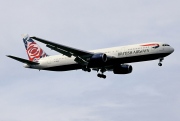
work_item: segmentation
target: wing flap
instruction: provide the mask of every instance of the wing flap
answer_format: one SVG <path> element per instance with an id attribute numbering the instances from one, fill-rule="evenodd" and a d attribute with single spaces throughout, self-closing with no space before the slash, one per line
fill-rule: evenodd
<path id="1" fill-rule="evenodd" d="M 10 58 L 11 58 L 20 62 L 32 65 L 38 65 L 40 63 L 30 61 L 28 60 L 17 57 L 9 55 L 6 56 Z"/>
<path id="2" fill-rule="evenodd" d="M 88 63 L 88 62 L 82 58 L 78 56 L 73 60 L 82 65 L 86 65 L 87 67 Z"/>

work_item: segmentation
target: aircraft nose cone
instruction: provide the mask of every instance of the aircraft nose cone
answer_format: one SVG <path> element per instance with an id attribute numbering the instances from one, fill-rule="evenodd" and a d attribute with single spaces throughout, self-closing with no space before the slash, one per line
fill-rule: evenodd
<path id="1" fill-rule="evenodd" d="M 171 47 L 170 50 L 171 54 L 172 53 L 174 52 L 174 48 Z"/>

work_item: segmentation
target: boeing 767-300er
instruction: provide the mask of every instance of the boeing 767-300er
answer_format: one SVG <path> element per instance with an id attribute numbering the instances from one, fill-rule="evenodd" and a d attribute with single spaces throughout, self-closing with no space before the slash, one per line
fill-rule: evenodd
<path id="1" fill-rule="evenodd" d="M 24 67 L 27 68 L 42 70 L 55 71 L 65 71 L 81 69 L 84 71 L 91 72 L 89 71 L 94 70 L 98 72 L 97 76 L 101 78 L 106 78 L 106 75 L 104 75 L 104 72 L 109 71 L 113 71 L 114 74 L 127 74 L 131 73 L 133 69 L 132 66 L 127 64 L 128 63 L 129 63 L 159 59 L 159 61 L 158 65 L 162 67 L 162 62 L 164 58 L 165 57 L 171 54 L 174 50 L 169 44 L 158 42 L 154 42 L 131 45 L 115 47 L 90 51 L 86 51 L 70 47 L 60 44 L 59 44 L 49 41 L 36 37 L 29 37 L 26 33 L 24 36 L 23 34 L 23 39 L 29 60 L 24 59 L 17 57 L 9 55 L 7 56 L 18 61 L 25 63 Z M 61 55 L 57 55 L 51 56 L 47 55 L 33 40 L 33 39 L 43 43 L 49 48 L 58 52 L 62 54 Z"/>

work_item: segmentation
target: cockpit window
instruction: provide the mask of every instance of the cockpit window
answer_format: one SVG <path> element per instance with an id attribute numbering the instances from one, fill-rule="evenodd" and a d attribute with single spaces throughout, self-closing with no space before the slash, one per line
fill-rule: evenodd
<path id="1" fill-rule="evenodd" d="M 165 44 L 161 45 L 164 46 L 169 46 L 171 45 Z"/>

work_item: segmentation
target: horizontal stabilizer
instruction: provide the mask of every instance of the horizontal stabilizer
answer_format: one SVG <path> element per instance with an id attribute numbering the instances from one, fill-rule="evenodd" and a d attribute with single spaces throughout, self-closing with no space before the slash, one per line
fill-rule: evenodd
<path id="1" fill-rule="evenodd" d="M 40 63 L 30 61 L 28 60 L 17 57 L 9 55 L 6 56 L 10 58 L 11 58 L 20 62 L 32 65 L 36 65 Z"/>

